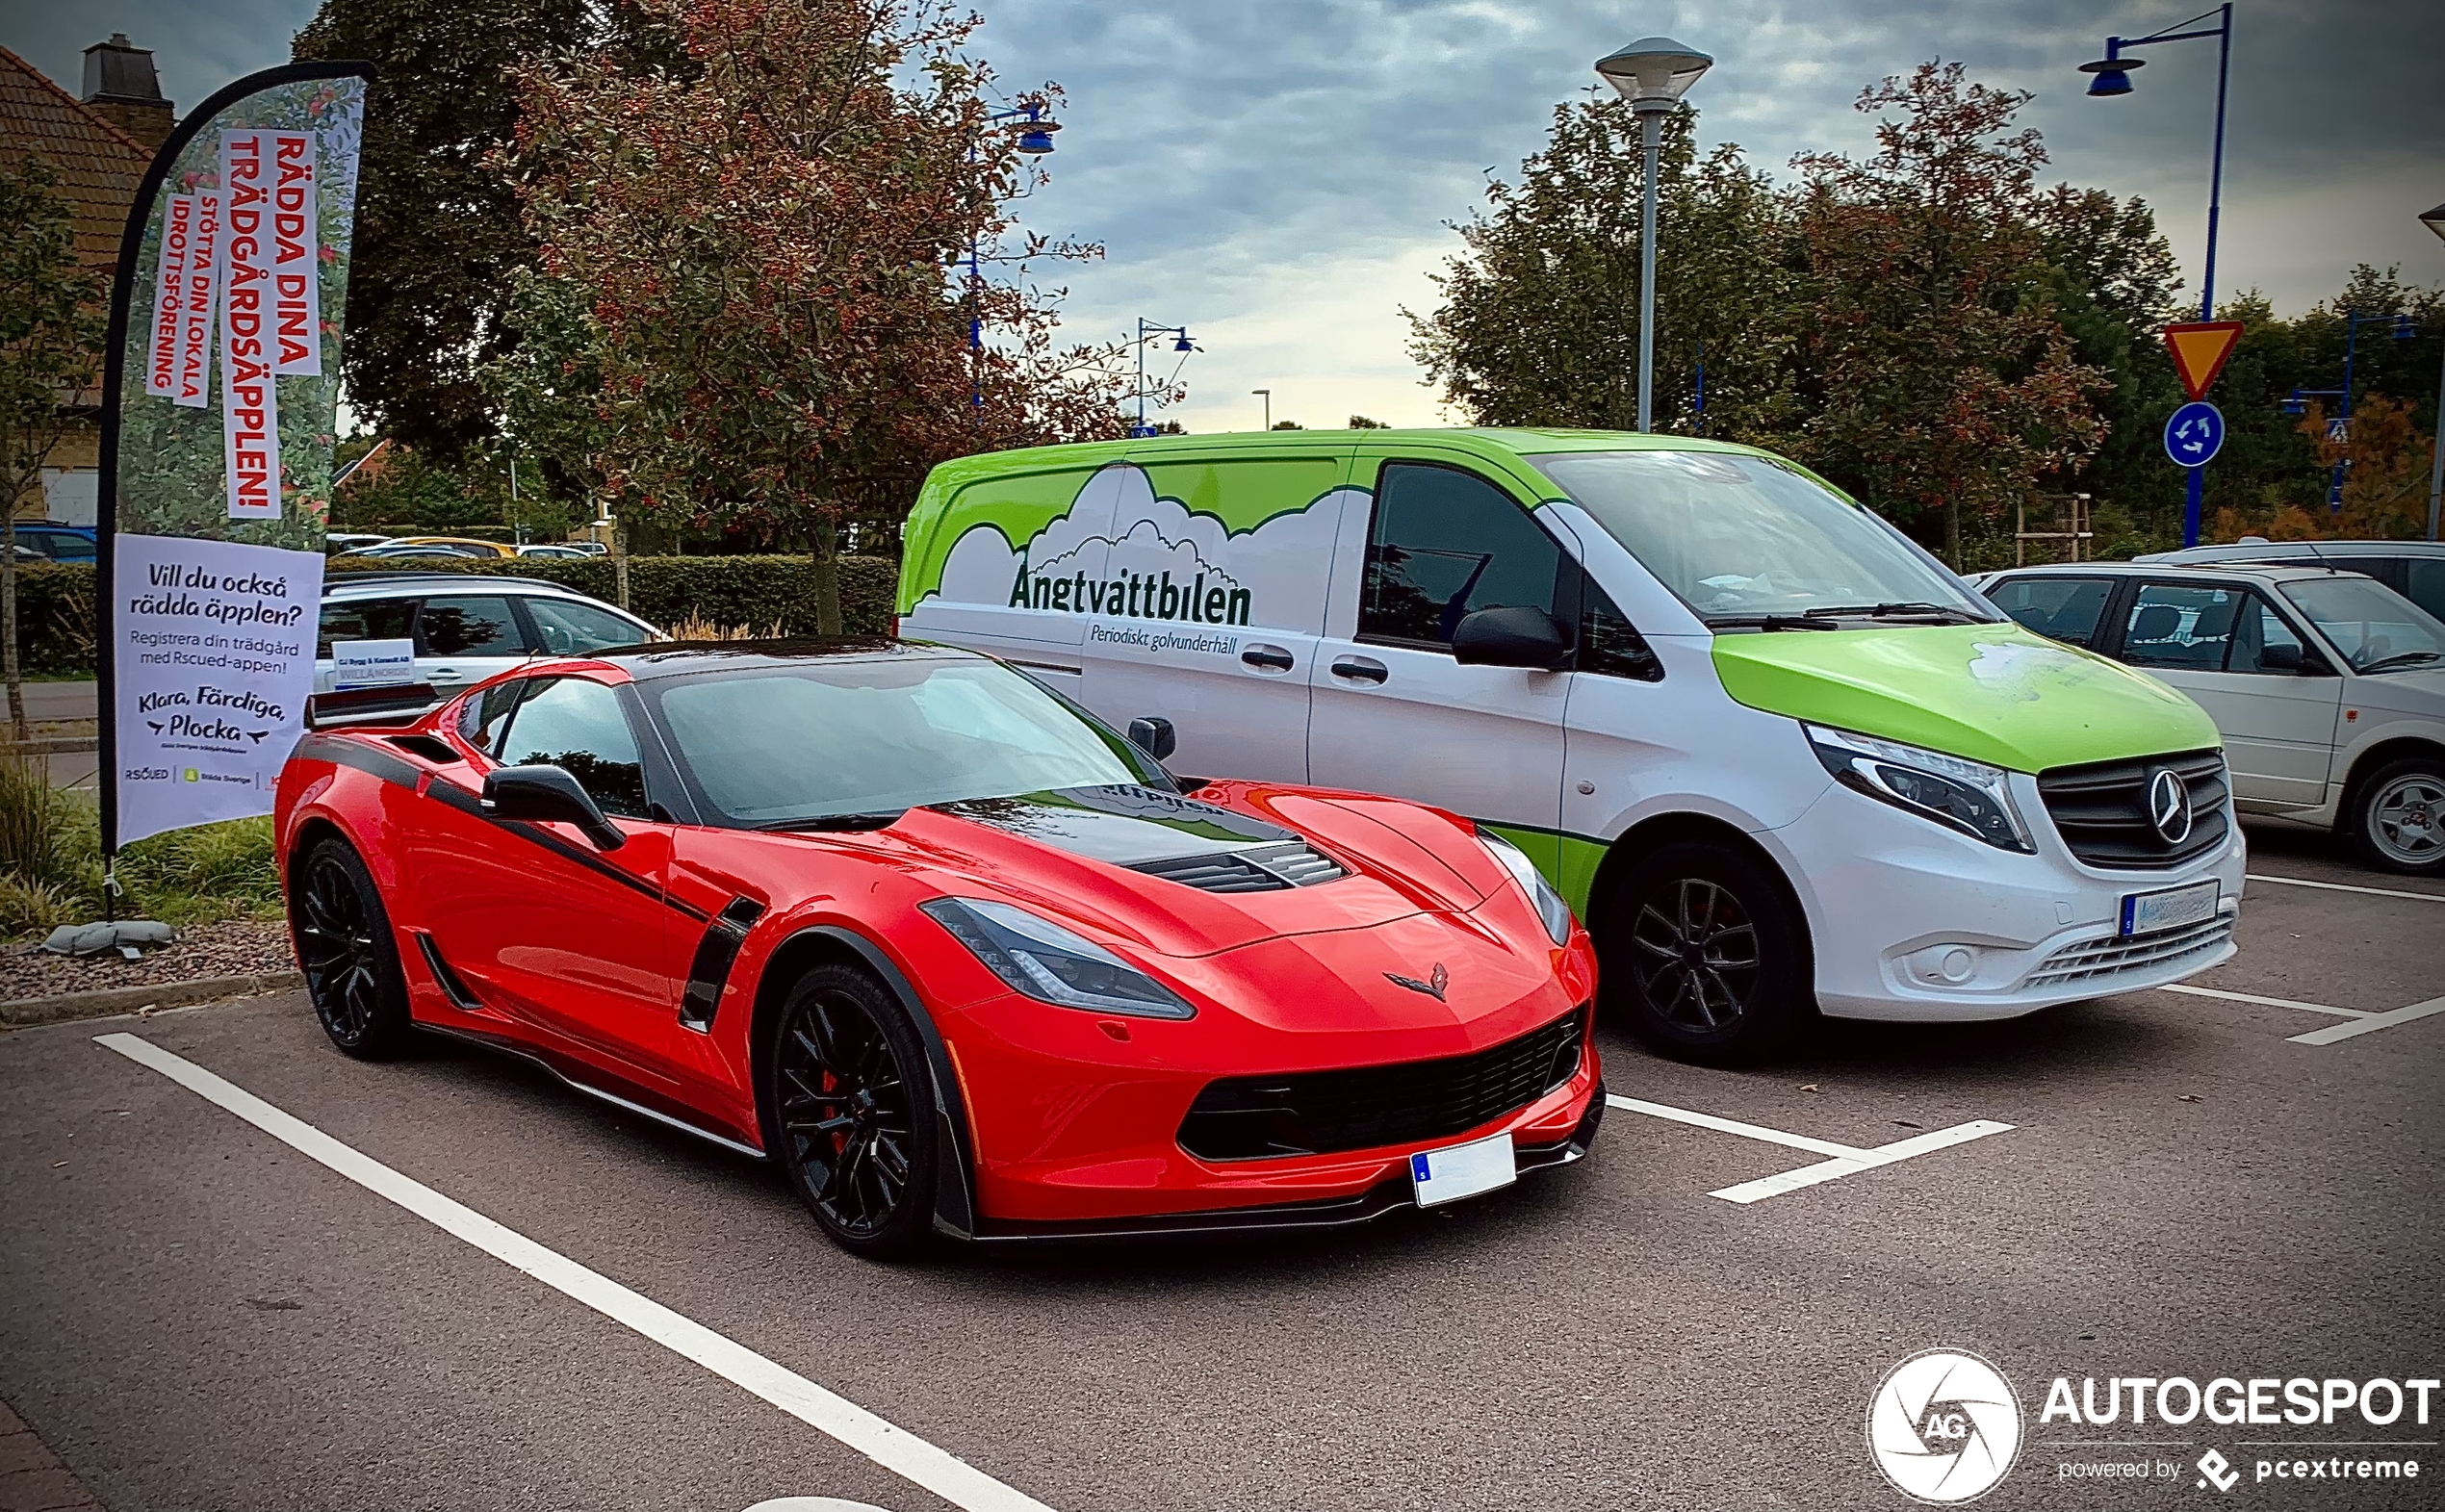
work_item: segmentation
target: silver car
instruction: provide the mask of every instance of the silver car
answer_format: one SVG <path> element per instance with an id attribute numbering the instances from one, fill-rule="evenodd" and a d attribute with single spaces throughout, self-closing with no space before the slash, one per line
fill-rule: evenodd
<path id="1" fill-rule="evenodd" d="M 666 638 L 636 616 L 554 583 L 532 578 L 460 573 L 381 573 L 343 575 L 328 581 L 322 603 L 315 690 L 332 692 L 333 644 L 368 641 L 406 641 L 412 644 L 417 677 L 446 696 L 538 655 L 579 654 Z"/>

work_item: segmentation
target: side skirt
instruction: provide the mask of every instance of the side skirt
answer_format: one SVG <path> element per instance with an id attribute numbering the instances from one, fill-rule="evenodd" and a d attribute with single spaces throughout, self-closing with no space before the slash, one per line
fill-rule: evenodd
<path id="1" fill-rule="evenodd" d="M 736 1154 L 760 1162 L 767 1159 L 766 1153 L 748 1144 L 609 1090 L 580 1078 L 545 1053 L 481 1034 L 421 1022 L 419 1029 L 534 1064 L 572 1089 L 680 1132 L 686 1133 Z"/>

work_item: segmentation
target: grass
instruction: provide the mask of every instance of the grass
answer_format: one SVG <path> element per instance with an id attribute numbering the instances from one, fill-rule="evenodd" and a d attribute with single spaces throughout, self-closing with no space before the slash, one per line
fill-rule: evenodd
<path id="1" fill-rule="evenodd" d="M 50 787 L 46 762 L 39 758 L 0 756 L 0 935 L 12 940 L 41 936 L 60 925 L 89 922 L 102 917 L 103 878 L 97 807 L 90 796 Z M 232 917 L 277 918 L 282 904 L 269 817 L 230 821 L 156 835 L 124 848 L 118 855 L 119 917 L 149 917 L 180 927 Z"/>

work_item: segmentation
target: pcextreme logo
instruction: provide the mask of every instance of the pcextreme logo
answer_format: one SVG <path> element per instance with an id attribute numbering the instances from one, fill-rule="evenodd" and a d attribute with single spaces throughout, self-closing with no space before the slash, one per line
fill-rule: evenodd
<path id="1" fill-rule="evenodd" d="M 2019 1399 L 1999 1371 L 1976 1354 L 1954 1348 L 1932 1348 L 1907 1358 L 1889 1371 L 1871 1399 L 1865 1427 L 1870 1455 L 1891 1485 L 1914 1500 L 1931 1505 L 1971 1501 L 1994 1488 L 2010 1471 L 2020 1452 L 2022 1423 Z"/>

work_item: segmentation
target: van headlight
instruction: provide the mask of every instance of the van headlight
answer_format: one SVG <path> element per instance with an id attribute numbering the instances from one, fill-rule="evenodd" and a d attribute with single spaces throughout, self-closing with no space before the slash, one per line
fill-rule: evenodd
<path id="1" fill-rule="evenodd" d="M 1195 1007 L 1110 951 L 1043 917 L 1011 905 L 977 899 L 941 898 L 919 904 L 920 910 L 936 920 L 1014 990 L 1041 1001 L 1092 1012 L 1168 1019 L 1193 1019 Z"/>
<path id="2" fill-rule="evenodd" d="M 1553 942 L 1558 946 L 1568 943 L 1573 922 L 1568 905 L 1551 885 L 1522 850 L 1499 835 L 1481 828 L 1475 833 L 1483 846 L 1511 875 L 1528 895 Z"/>
<path id="3" fill-rule="evenodd" d="M 2011 796 L 2008 774 L 2004 769 L 1905 744 L 1805 724 L 1801 727 L 1818 759 L 1836 780 L 1856 791 L 1960 832 L 2003 850 L 2028 854 L 2034 851 L 2031 835 Z"/>

